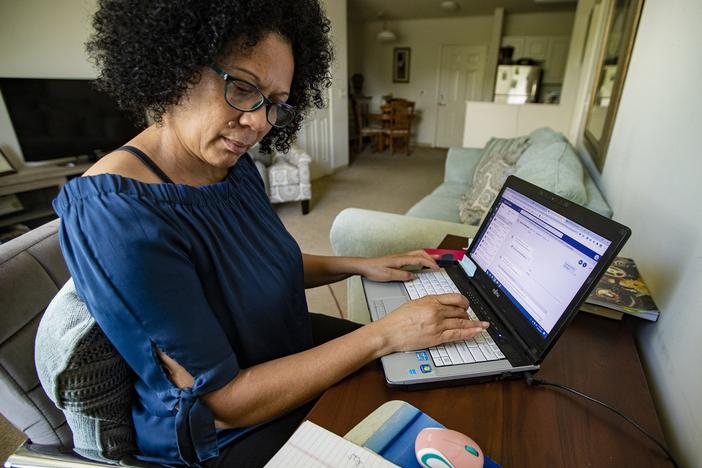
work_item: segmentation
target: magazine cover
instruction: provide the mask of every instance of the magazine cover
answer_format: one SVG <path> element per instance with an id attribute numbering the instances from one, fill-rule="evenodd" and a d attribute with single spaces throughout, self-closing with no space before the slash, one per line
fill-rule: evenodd
<path id="1" fill-rule="evenodd" d="M 616 257 L 606 271 L 586 301 L 588 303 L 602 306 L 651 320 L 656 321 L 659 314 L 657 306 L 653 300 L 647 287 L 640 275 L 637 267 L 632 259 L 621 257 Z"/>

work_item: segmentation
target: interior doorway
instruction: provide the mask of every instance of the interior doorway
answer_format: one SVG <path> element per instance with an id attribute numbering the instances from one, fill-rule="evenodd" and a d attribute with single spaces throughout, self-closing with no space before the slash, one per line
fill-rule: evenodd
<path id="1" fill-rule="evenodd" d="M 437 113 L 434 146 L 439 147 L 458 147 L 462 146 L 465 118 L 466 100 L 482 100 L 482 86 L 486 56 L 486 46 L 441 45 L 437 97 Z"/>

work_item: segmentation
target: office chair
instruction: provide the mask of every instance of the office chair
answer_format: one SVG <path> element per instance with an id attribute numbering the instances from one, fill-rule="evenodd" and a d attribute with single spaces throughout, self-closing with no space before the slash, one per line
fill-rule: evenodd
<path id="1" fill-rule="evenodd" d="M 49 398 L 40 384 L 34 361 L 35 338 L 40 321 L 48 305 L 70 276 L 60 251 L 57 232 L 60 220 L 55 220 L 29 232 L 0 246 L 0 413 L 12 424 L 23 432 L 29 439 L 5 462 L 5 467 L 19 468 L 94 467 L 129 466 L 144 468 L 157 466 L 152 464 L 140 462 L 130 455 L 125 456 L 111 464 L 92 461 L 80 456 L 74 452 L 73 434 L 63 414 Z"/>

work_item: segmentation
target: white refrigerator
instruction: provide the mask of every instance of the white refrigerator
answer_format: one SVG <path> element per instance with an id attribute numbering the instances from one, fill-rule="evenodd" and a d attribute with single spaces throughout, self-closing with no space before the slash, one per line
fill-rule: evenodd
<path id="1" fill-rule="evenodd" d="M 522 104 L 532 102 L 536 102 L 538 97 L 539 83 L 541 76 L 541 68 L 538 66 L 526 65 L 498 65 L 495 87 L 494 102 L 514 104 Z"/>

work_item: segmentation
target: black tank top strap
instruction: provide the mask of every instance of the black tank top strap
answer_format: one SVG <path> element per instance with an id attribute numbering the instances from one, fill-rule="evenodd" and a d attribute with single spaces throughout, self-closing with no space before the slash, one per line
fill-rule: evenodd
<path id="1" fill-rule="evenodd" d="M 132 154 L 138 158 L 156 175 L 165 183 L 169 183 L 173 184 L 174 182 L 155 164 L 153 160 L 142 151 L 137 148 L 130 146 L 125 145 L 114 151 L 120 150 L 128 152 Z"/>

